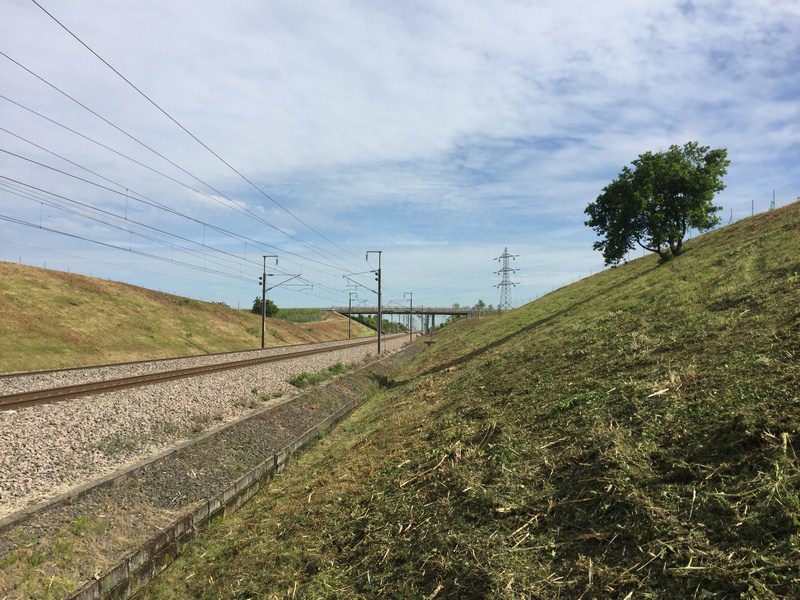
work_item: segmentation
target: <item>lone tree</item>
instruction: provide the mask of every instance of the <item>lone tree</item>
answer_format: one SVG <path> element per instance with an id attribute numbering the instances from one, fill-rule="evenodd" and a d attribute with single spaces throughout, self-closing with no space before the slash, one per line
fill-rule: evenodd
<path id="1" fill-rule="evenodd" d="M 625 166 L 617 178 L 605 187 L 594 203 L 590 203 L 584 212 L 591 218 L 584 224 L 593 228 L 603 239 L 593 244 L 594 249 L 602 251 L 606 265 L 618 264 L 636 244 L 649 251 L 656 252 L 664 260 L 680 254 L 684 237 L 689 226 L 704 232 L 720 223 L 720 219 L 716 214 L 722 207 L 712 205 L 714 195 L 725 188 L 722 180 L 730 163 L 726 149 L 711 150 L 694 142 L 689 142 L 682 147 L 674 145 L 664 152 L 642 154 L 632 162 L 633 168 Z"/>

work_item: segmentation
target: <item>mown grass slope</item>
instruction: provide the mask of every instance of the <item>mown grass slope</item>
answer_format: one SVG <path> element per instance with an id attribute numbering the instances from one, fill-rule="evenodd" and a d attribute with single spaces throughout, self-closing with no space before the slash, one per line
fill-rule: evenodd
<path id="1" fill-rule="evenodd" d="M 246 507 L 208 531 L 144 594 L 144 598 L 800 598 L 800 466 L 796 452 L 800 422 L 800 208 L 796 203 L 691 240 L 684 255 L 663 265 L 648 257 L 586 279 L 494 320 L 463 320 L 437 333 L 437 342 L 410 363 L 345 424 L 303 456 Z"/>
<path id="2" fill-rule="evenodd" d="M 261 317 L 249 312 L 232 309 L 224 304 L 204 302 L 154 291 L 122 283 L 51 270 L 0 262 L 0 372 L 55 368 L 143 359 L 170 357 L 259 348 L 261 341 Z M 347 338 L 347 318 L 329 314 L 320 322 L 297 324 L 269 318 L 265 342 L 268 347 Z M 354 337 L 374 335 L 373 331 L 353 322 Z"/>

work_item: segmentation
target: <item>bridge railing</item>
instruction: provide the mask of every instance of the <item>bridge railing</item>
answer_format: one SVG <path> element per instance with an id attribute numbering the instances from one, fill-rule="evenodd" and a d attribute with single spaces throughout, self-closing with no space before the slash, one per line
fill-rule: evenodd
<path id="1" fill-rule="evenodd" d="M 409 307 L 391 306 L 383 306 L 381 311 L 383 315 L 390 314 L 408 314 L 411 312 L 415 315 L 427 315 L 476 316 L 480 313 L 477 309 L 469 308 L 454 308 L 415 306 L 410 310 Z M 345 307 L 333 307 L 330 309 L 341 314 L 353 314 L 357 315 L 370 314 L 378 314 L 378 308 L 361 306 L 351 308 Z"/>

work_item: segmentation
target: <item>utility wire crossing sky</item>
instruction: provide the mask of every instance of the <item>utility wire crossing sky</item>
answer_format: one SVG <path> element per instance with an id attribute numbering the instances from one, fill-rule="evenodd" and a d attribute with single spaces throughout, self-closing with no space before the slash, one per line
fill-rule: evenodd
<path id="1" fill-rule="evenodd" d="M 796 200 L 800 191 L 800 4 L 792 1 L 650 2 L 488 3 L 457 1 L 391 3 L 125 0 L 100 5 L 86 0 L 5 0 L 0 31 L 0 260 L 87 274 L 243 308 L 261 294 L 258 280 L 266 261 L 271 298 L 279 306 L 345 306 L 353 290 L 356 303 L 375 304 L 373 271 L 381 250 L 384 304 L 405 305 L 412 292 L 415 306 L 501 304 L 518 305 L 603 268 L 583 209 L 638 155 L 695 140 L 713 148 L 725 147 L 732 162 L 717 200 L 724 224 Z M 503 286 L 497 260 L 506 250 L 515 257 L 512 289 Z"/>

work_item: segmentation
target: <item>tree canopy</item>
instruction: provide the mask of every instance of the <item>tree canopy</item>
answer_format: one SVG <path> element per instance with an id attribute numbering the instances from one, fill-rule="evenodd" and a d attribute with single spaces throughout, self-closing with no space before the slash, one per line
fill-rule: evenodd
<path id="1" fill-rule="evenodd" d="M 674 145 L 664 152 L 645 152 L 632 162 L 633 168 L 625 165 L 617 178 L 604 188 L 596 200 L 588 205 L 585 211 L 590 218 L 585 224 L 593 228 L 603 239 L 593 244 L 594 249 L 602 251 L 606 265 L 618 264 L 636 244 L 667 259 L 680 254 L 685 235 L 690 227 L 703 231 L 710 229 L 721 222 L 716 213 L 722 208 L 713 204 L 714 195 L 725 188 L 722 180 L 730 163 L 726 149 L 711 149 L 696 142 L 688 142 L 682 147 Z"/>
<path id="2" fill-rule="evenodd" d="M 266 309 L 264 312 L 266 317 L 273 317 L 277 314 L 279 310 L 276 304 L 269 299 L 266 299 Z M 260 315 L 262 314 L 262 298 L 257 296 L 254 300 L 251 312 Z"/>

